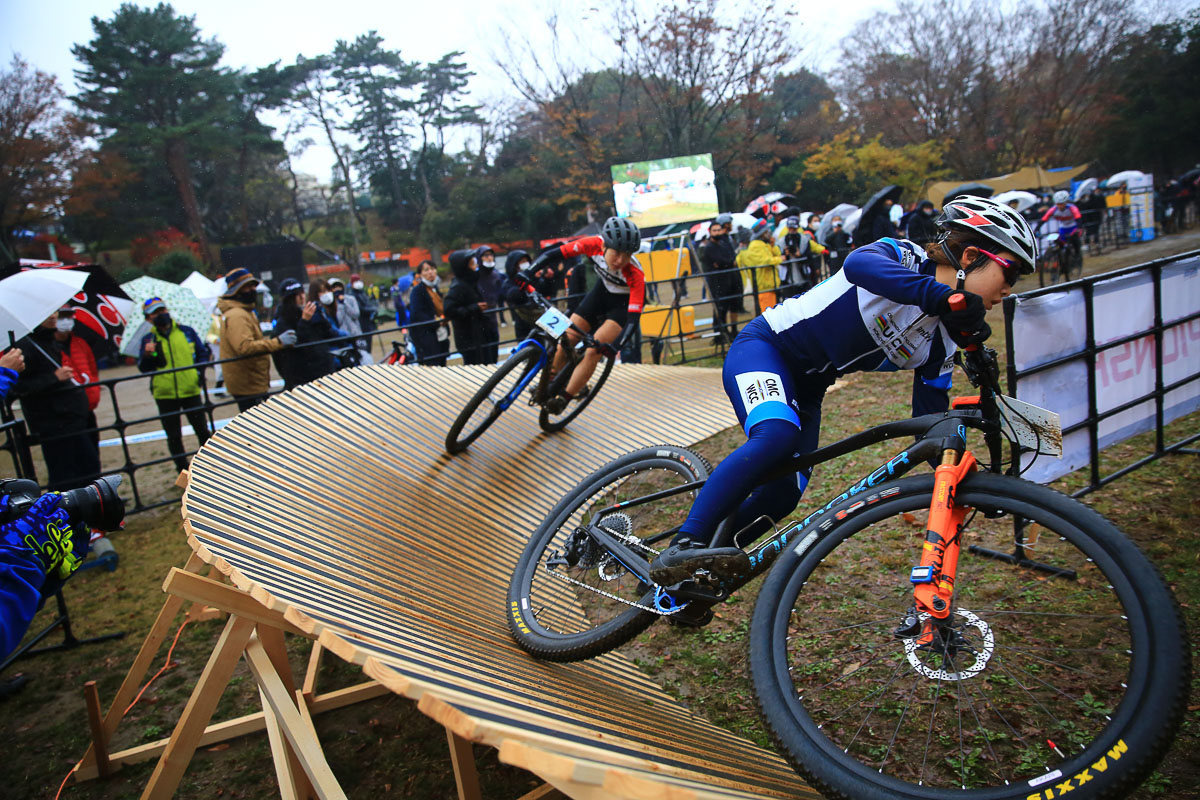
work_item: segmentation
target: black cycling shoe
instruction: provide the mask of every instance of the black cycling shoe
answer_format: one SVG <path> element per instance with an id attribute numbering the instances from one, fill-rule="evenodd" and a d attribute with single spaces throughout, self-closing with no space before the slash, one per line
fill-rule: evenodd
<path id="1" fill-rule="evenodd" d="M 545 406 L 549 413 L 557 415 L 564 412 L 571 400 L 582 400 L 587 397 L 590 392 L 590 387 L 586 386 L 573 398 L 569 398 L 565 395 L 560 395 L 552 398 L 546 402 Z"/>
<path id="2" fill-rule="evenodd" d="M 698 629 L 707 625 L 714 617 L 714 611 L 710 605 L 696 601 L 692 601 L 684 608 L 678 612 L 667 617 L 669 623 L 675 626 Z"/>
<path id="3" fill-rule="evenodd" d="M 689 540 L 681 540 L 661 553 L 650 565 L 650 577 L 661 586 L 668 586 L 693 578 L 696 571 L 706 570 L 718 579 L 731 578 L 747 574 L 751 567 L 746 552 L 736 547 L 723 547 L 713 548 L 698 546 Z"/>

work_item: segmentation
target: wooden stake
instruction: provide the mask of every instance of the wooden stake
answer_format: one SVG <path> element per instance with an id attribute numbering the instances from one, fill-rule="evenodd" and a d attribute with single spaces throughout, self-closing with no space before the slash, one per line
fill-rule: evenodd
<path id="1" fill-rule="evenodd" d="M 92 740 L 91 752 L 95 753 L 96 766 L 100 776 L 108 776 L 110 768 L 101 715 L 101 705 L 95 680 L 85 682 L 84 694 Z"/>

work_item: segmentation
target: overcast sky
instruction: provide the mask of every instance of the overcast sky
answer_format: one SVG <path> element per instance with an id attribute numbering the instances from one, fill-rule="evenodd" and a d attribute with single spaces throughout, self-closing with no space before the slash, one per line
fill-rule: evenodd
<path id="1" fill-rule="evenodd" d="M 587 0 L 567 4 L 558 0 L 450 0 L 443 2 L 358 0 L 265 2 L 261 0 L 176 0 L 172 4 L 179 14 L 193 15 L 204 38 L 215 38 L 225 45 L 224 67 L 253 69 L 278 61 L 290 64 L 299 53 L 309 56 L 330 52 L 338 39 L 350 40 L 373 28 L 408 60 L 431 61 L 452 50 L 464 50 L 466 63 L 477 74 L 470 86 L 476 103 L 516 95 L 505 75 L 494 65 L 493 54 L 505 46 L 505 31 L 528 30 L 533 37 L 541 33 L 548 10 L 556 6 L 571 9 L 577 20 L 564 12 L 562 18 L 587 28 L 597 21 Z M 90 18 L 112 19 L 120 0 L 0 0 L 0 54 L 5 64 L 17 53 L 37 69 L 56 75 L 69 94 L 77 90 L 72 71 L 79 66 L 70 52 L 72 44 L 89 42 L 93 36 Z M 794 23 L 797 42 L 808 47 L 796 63 L 821 68 L 832 66 L 837 42 L 860 20 L 877 8 L 891 8 L 892 0 L 841 0 Z M 328 148 L 314 147 L 297 162 L 298 169 L 328 181 L 333 159 Z M 732 0 L 753 7 L 751 0 Z M 269 124 L 283 125 L 275 119 L 265 119 Z M 822 42 L 820 53 L 812 47 Z"/>

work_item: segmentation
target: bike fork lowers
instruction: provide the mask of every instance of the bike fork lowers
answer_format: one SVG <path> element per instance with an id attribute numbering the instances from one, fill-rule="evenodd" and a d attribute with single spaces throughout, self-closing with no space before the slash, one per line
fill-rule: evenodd
<path id="1" fill-rule="evenodd" d="M 935 480 L 920 564 L 913 568 L 910 579 L 914 585 L 914 600 L 916 612 L 928 614 L 929 619 L 921 632 L 922 639 L 932 636 L 932 627 L 951 618 L 955 577 L 960 546 L 963 522 L 969 509 L 956 503 L 957 489 L 960 482 L 975 469 L 976 461 L 971 452 L 949 447 L 943 451 L 942 461 L 935 471 Z"/>

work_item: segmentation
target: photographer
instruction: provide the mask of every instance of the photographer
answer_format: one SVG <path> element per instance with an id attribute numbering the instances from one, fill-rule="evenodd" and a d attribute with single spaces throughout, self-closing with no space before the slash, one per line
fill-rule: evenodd
<path id="1" fill-rule="evenodd" d="M 39 497 L 24 515 L 0 527 L 0 658 L 7 656 L 19 644 L 44 598 L 56 592 L 61 585 L 80 565 L 88 552 L 90 536 L 84 525 L 77 532 L 68 521 L 66 512 L 58 507 L 59 495 L 54 492 Z M 0 510 L 7 511 L 9 497 L 0 497 Z"/>
<path id="2" fill-rule="evenodd" d="M 41 494 L 36 482 L 23 479 L 0 479 L 0 658 L 7 656 L 20 642 L 43 601 L 58 592 L 64 583 L 81 565 L 90 548 L 90 527 L 114 531 L 124 518 L 124 502 L 116 492 L 121 476 L 111 475 L 99 479 L 88 486 L 60 493 Z"/>

